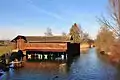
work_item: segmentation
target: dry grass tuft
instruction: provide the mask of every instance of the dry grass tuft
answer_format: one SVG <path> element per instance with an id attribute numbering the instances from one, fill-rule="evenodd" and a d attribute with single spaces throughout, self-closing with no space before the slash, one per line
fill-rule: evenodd
<path id="1" fill-rule="evenodd" d="M 119 62 L 120 60 L 120 42 L 117 42 L 113 44 L 110 48 L 111 55 L 110 58 L 112 61 Z"/>

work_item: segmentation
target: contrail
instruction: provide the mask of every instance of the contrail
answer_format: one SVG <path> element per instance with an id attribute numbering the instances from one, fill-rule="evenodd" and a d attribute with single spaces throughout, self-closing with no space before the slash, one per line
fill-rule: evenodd
<path id="1" fill-rule="evenodd" d="M 44 9 L 40 8 L 33 4 L 34 3 L 30 0 L 27 0 L 32 7 L 33 7 L 38 11 L 48 15 L 60 20 L 67 22 L 69 21 L 67 20 L 64 19 L 64 18 L 57 14 L 52 12 L 47 11 Z"/>

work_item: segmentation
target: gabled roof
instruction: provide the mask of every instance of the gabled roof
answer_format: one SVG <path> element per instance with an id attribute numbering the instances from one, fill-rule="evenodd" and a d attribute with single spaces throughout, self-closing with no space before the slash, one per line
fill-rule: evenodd
<path id="1" fill-rule="evenodd" d="M 70 37 L 68 36 L 19 36 L 21 35 L 18 36 L 11 41 L 13 42 L 17 40 L 17 39 L 22 38 L 26 41 L 29 42 L 69 42 L 70 41 Z"/>
<path id="2" fill-rule="evenodd" d="M 19 39 L 21 38 L 24 39 L 26 41 L 27 41 L 25 36 L 19 35 L 12 40 L 10 41 L 12 42 L 16 42 L 18 38 Z"/>

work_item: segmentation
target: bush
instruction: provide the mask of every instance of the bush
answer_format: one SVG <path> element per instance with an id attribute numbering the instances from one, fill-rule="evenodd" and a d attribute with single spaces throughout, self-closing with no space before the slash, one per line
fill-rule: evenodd
<path id="1" fill-rule="evenodd" d="M 97 38 L 95 42 L 97 48 L 101 51 L 109 52 L 110 50 L 111 45 L 113 45 L 115 39 L 113 35 L 113 32 L 109 30 L 106 26 L 105 26 L 101 27 L 101 28 L 97 36 Z"/>

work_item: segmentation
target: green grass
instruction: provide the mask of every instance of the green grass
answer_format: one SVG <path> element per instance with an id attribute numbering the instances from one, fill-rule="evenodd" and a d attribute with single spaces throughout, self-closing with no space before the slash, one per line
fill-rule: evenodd
<path id="1" fill-rule="evenodd" d="M 0 56 L 12 50 L 14 48 L 11 46 L 0 46 Z"/>

